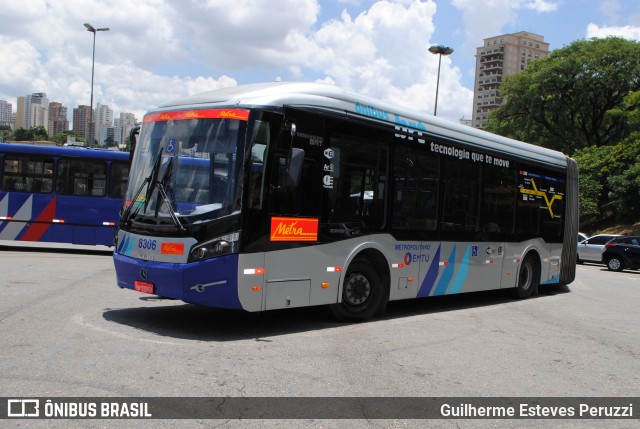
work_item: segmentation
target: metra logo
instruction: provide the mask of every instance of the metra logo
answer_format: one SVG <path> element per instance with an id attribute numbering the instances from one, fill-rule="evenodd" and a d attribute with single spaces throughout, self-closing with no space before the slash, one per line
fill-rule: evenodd
<path id="1" fill-rule="evenodd" d="M 161 245 L 161 253 L 164 254 L 180 255 L 184 254 L 184 243 L 163 242 Z"/>
<path id="2" fill-rule="evenodd" d="M 220 118 L 243 119 L 246 119 L 244 115 L 237 113 L 239 112 L 235 109 L 231 109 L 233 110 L 222 110 L 219 115 Z"/>
<path id="3" fill-rule="evenodd" d="M 317 241 L 318 231 L 318 218 L 300 218 L 274 217 L 271 220 L 271 228 L 270 241 Z"/>
<path id="4" fill-rule="evenodd" d="M 153 113 L 145 115 L 143 119 L 143 123 L 160 122 L 173 120 L 208 119 L 233 119 L 247 121 L 249 116 L 249 111 L 242 109 L 204 109 L 200 110 L 176 111 Z"/>

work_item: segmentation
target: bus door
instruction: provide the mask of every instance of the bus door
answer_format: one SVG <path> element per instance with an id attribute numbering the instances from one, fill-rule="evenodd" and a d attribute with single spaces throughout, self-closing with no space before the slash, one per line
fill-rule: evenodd
<path id="1" fill-rule="evenodd" d="M 317 262 L 323 258 L 317 250 L 319 235 L 321 207 L 323 142 L 323 120 L 306 112 L 288 110 L 278 136 L 268 158 L 267 180 L 269 184 L 268 199 L 269 236 L 265 258 L 265 292 L 263 296 L 263 308 L 267 310 L 332 303 L 336 301 L 337 287 L 323 289 L 318 285 L 312 288 L 312 280 L 326 277 L 326 267 Z"/>
<path id="2" fill-rule="evenodd" d="M 500 287 L 504 253 L 504 232 L 500 225 L 500 217 L 508 215 L 500 212 L 500 196 L 503 189 L 494 187 L 492 169 L 484 169 L 482 165 L 471 160 L 448 157 L 442 160 L 441 184 L 443 188 L 441 194 L 441 213 L 440 224 L 441 240 L 439 256 L 442 271 L 434 290 L 434 295 L 440 295 L 494 289 Z M 514 188 L 507 189 L 511 204 Z"/>
<path id="3" fill-rule="evenodd" d="M 437 239 L 438 194 L 439 190 L 439 162 L 437 156 L 427 153 L 421 145 L 397 135 L 394 146 L 393 169 L 393 189 L 391 193 L 392 207 L 391 230 L 396 242 L 394 246 L 394 260 L 391 267 L 398 268 L 397 290 L 392 291 L 392 296 L 398 299 L 428 296 L 433 293 L 433 287 L 439 271 L 439 261 L 435 260 L 440 251 Z"/>
<path id="4" fill-rule="evenodd" d="M 515 200 L 514 195 L 517 191 L 516 176 L 516 171 L 505 167 L 486 164 L 482 168 L 481 201 L 481 210 L 479 236 L 482 240 L 478 245 L 478 258 L 482 267 L 484 281 L 482 289 L 492 289 L 499 288 L 501 284 L 508 286 L 514 284 L 516 275 L 513 268 L 514 260 L 508 257 L 506 240 L 513 236 L 515 228 Z"/>

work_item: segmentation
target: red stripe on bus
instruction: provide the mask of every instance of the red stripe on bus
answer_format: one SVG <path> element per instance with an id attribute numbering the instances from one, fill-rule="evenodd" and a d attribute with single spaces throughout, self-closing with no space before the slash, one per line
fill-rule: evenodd
<path id="1" fill-rule="evenodd" d="M 30 226 L 20 239 L 23 241 L 39 241 L 49 227 L 55 216 L 56 212 L 56 197 L 55 194 L 49 203 L 36 219 L 34 223 Z"/>

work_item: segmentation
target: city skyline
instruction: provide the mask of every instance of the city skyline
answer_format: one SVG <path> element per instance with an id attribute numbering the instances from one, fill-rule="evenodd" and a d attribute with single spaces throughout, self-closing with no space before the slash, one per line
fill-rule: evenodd
<path id="1" fill-rule="evenodd" d="M 18 96 L 16 110 L 12 110 L 12 104 L 0 99 L 0 125 L 10 125 L 14 131 L 18 129 L 29 129 L 40 126 L 45 128 L 50 139 L 61 132 L 72 131 L 78 136 L 84 139 L 90 139 L 89 117 L 94 119 L 93 133 L 98 144 L 104 145 L 108 138 L 119 144 L 123 144 L 129 132 L 138 122 L 136 116 L 130 112 L 122 112 L 116 117 L 112 108 L 99 102 L 93 110 L 93 114 L 89 114 L 90 106 L 86 105 L 80 105 L 71 109 L 59 102 L 49 100 L 45 91 L 22 96 Z"/>
<path id="2" fill-rule="evenodd" d="M 0 0 L 5 21 L 0 33 L 0 98 L 14 104 L 18 95 L 46 91 L 50 98 L 70 107 L 90 104 L 92 37 L 83 24 L 111 28 L 96 35 L 94 102 L 110 106 L 115 111 L 133 112 L 139 119 L 149 109 L 177 98 L 225 86 L 272 80 L 326 82 L 389 102 L 429 113 L 433 112 L 438 59 L 426 50 L 432 44 L 444 44 L 453 48 L 455 53 L 442 59 L 438 115 L 449 119 L 472 118 L 476 50 L 485 38 L 522 31 L 543 35 L 553 51 L 577 40 L 614 35 L 640 41 L 640 4 L 618 0 L 496 0 L 481 3 L 473 0 L 283 0 L 276 9 L 271 2 L 264 0 L 226 2 L 176 3 L 165 1 L 142 0 L 134 4 L 120 0 L 107 4 L 93 0 L 81 3 L 57 2 L 30 3 L 28 7 L 5 0 Z"/>

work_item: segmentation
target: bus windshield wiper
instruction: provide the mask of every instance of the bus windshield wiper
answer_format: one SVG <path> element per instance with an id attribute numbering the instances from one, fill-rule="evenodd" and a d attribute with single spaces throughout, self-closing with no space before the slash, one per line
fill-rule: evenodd
<path id="1" fill-rule="evenodd" d="M 157 179 L 159 172 L 160 167 L 162 158 L 163 148 L 160 149 L 150 175 L 144 180 L 149 180 L 149 186 L 147 187 L 147 191 L 145 196 L 145 200 L 143 208 L 143 213 L 147 211 L 148 205 L 150 201 L 151 196 L 157 184 Z"/>
<path id="2" fill-rule="evenodd" d="M 175 203 L 175 197 L 171 188 L 169 181 L 173 167 L 173 162 L 174 158 L 172 157 L 168 162 L 165 172 L 163 176 L 162 180 L 155 182 L 161 199 L 159 198 L 156 203 L 155 216 L 157 219 L 160 208 L 162 202 L 166 203 L 168 207 L 170 216 L 177 227 L 184 231 L 187 229 L 185 227 L 180 221 L 176 214 L 177 210 Z"/>
<path id="3" fill-rule="evenodd" d="M 164 148 L 160 148 L 160 150 L 152 168 L 150 175 L 145 178 L 143 182 L 134 195 L 130 204 L 122 215 L 119 223 L 118 230 L 140 211 L 141 205 L 136 203 L 145 186 L 148 185 L 145 197 L 144 208 L 143 213 L 147 208 L 149 199 L 154 188 L 161 162 L 162 153 Z"/>
<path id="4" fill-rule="evenodd" d="M 134 212 L 132 213 L 133 206 L 135 205 L 135 202 L 141 193 L 144 186 L 149 183 L 149 176 L 143 182 L 134 195 L 134 196 L 130 203 L 127 207 L 123 214 L 121 215 L 119 224 L 116 232 L 121 229 L 123 225 L 127 223 L 129 219 L 135 216 L 139 210 L 140 206 L 136 207 Z"/>

